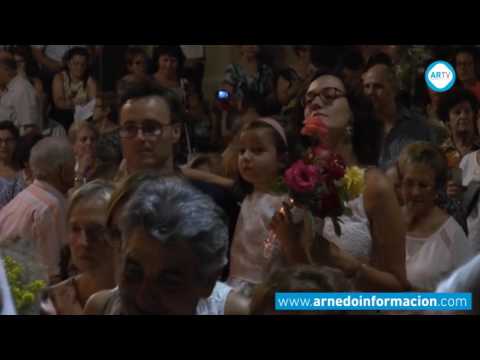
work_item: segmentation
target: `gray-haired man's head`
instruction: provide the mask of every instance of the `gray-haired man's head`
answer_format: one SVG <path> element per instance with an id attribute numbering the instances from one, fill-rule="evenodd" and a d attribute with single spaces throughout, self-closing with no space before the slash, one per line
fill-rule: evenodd
<path id="1" fill-rule="evenodd" d="M 199 299 L 209 296 L 227 260 L 228 229 L 223 211 L 207 196 L 179 178 L 172 177 L 145 183 L 136 191 L 125 208 L 122 229 L 124 248 L 124 263 L 120 285 L 123 306 L 128 313 L 161 313 L 186 314 L 194 312 Z"/>

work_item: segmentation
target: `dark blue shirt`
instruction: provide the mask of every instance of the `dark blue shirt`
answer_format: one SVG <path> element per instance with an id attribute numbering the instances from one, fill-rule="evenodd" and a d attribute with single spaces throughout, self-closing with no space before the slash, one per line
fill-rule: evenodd
<path id="1" fill-rule="evenodd" d="M 418 141 L 422 141 L 433 142 L 433 133 L 431 128 L 426 123 L 425 119 L 417 112 L 409 110 L 404 107 L 398 107 L 397 120 L 394 126 L 384 139 L 379 161 L 379 167 L 385 170 L 393 164 L 393 162 L 397 160 L 401 152 L 405 146 Z"/>

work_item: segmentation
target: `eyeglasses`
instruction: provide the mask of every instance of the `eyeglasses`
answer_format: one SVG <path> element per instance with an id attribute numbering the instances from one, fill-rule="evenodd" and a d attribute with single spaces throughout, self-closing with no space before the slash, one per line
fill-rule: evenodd
<path id="1" fill-rule="evenodd" d="M 332 87 L 328 87 L 315 91 L 311 91 L 307 93 L 304 99 L 302 99 L 302 107 L 310 106 L 317 97 L 321 97 L 320 98 L 325 105 L 330 105 L 337 99 L 346 96 L 345 92 L 339 89 Z"/>
<path id="2" fill-rule="evenodd" d="M 134 138 L 141 132 L 144 138 L 155 139 L 163 135 L 164 131 L 164 128 L 174 125 L 172 124 L 164 125 L 156 123 L 147 123 L 140 126 L 133 124 L 128 124 L 121 127 L 119 133 L 120 137 L 130 139 Z"/>

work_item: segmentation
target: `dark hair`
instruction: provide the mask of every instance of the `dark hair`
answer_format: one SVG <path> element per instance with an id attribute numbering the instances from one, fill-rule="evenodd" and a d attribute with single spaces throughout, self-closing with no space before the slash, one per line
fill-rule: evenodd
<path id="1" fill-rule="evenodd" d="M 361 52 L 355 49 L 348 49 L 340 58 L 340 63 L 339 67 L 341 70 L 345 69 L 349 69 L 357 71 L 363 69 L 365 65 Z"/>
<path id="2" fill-rule="evenodd" d="M 143 79 L 142 80 L 134 81 L 124 84 L 125 86 L 120 95 L 120 109 L 127 101 L 136 100 L 149 97 L 160 97 L 168 104 L 171 116 L 172 123 L 183 123 L 185 115 L 184 112 L 184 107 L 180 99 L 176 93 L 169 89 L 160 86 L 155 80 Z"/>
<path id="3" fill-rule="evenodd" d="M 476 114 L 478 110 L 478 101 L 474 94 L 469 90 L 459 87 L 458 87 L 448 92 L 443 94 L 442 95 L 439 101 L 437 112 L 438 117 L 445 123 L 448 123 L 449 119 L 449 113 L 451 109 L 457 105 L 466 101 L 469 102 L 472 107 L 474 114 Z M 474 121 L 476 129 L 477 128 L 475 119 Z M 478 134 L 478 128 L 477 131 Z"/>
<path id="4" fill-rule="evenodd" d="M 245 89 L 241 101 L 244 108 L 254 108 L 257 113 L 261 116 L 266 116 L 270 115 L 268 110 L 269 110 L 264 98 L 264 97 L 260 96 L 257 92 L 249 89 Z"/>
<path id="5" fill-rule="evenodd" d="M 177 74 L 178 79 L 183 75 L 183 71 L 186 58 L 180 46 L 178 45 L 161 45 L 163 46 L 158 46 L 154 48 L 153 55 L 153 62 L 154 72 L 158 71 L 158 61 L 160 57 L 164 55 L 168 55 L 176 58 L 178 63 Z"/>
<path id="6" fill-rule="evenodd" d="M 406 164 L 423 164 L 428 166 L 435 171 L 435 183 L 437 191 L 442 191 L 445 186 L 448 174 L 447 160 L 445 154 L 436 146 L 427 142 L 416 142 L 405 146 L 399 157 L 399 169 L 397 168 L 400 178 L 402 178 L 404 173 Z"/>
<path id="7" fill-rule="evenodd" d="M 281 77 L 288 81 L 290 84 L 295 80 L 296 76 L 295 71 L 291 68 L 286 68 L 279 70 L 276 74 L 275 73 L 274 84 L 277 84 L 279 78 Z"/>
<path id="8" fill-rule="evenodd" d="M 214 202 L 211 198 L 195 188 L 186 181 L 176 177 L 164 177 L 154 181 L 143 183 L 132 196 L 124 210 L 122 226 L 122 236 L 125 240 L 136 228 L 141 227 L 150 238 L 154 239 L 164 245 L 174 244 L 184 240 L 191 248 L 200 263 L 197 272 L 200 281 L 211 281 L 213 275 L 220 272 L 226 264 L 227 260 L 228 230 L 225 213 Z"/>
<path id="9" fill-rule="evenodd" d="M 66 52 L 63 58 L 63 62 L 65 70 L 67 70 L 66 73 L 69 79 L 70 79 L 70 75 L 68 69 L 68 62 L 69 62 L 76 56 L 81 56 L 86 58 L 87 67 L 85 73 L 83 80 L 85 87 L 87 82 L 90 75 L 90 56 L 89 52 L 86 48 L 82 47 L 74 47 L 72 48 Z"/>
<path id="10" fill-rule="evenodd" d="M 19 138 L 14 155 L 14 161 L 21 169 L 25 169 L 25 164 L 29 161 L 32 148 L 41 140 L 44 139 L 42 135 L 34 133 L 30 133 Z"/>
<path id="11" fill-rule="evenodd" d="M 254 120 L 244 125 L 239 132 L 240 135 L 245 132 L 260 129 L 268 129 L 272 135 L 280 164 L 281 164 L 281 173 L 290 165 L 289 155 L 290 151 L 289 146 L 284 141 L 278 131 L 269 124 L 258 119 L 259 120 Z M 238 199 L 242 199 L 254 191 L 254 186 L 243 179 L 239 173 L 237 176 L 234 186 L 234 194 Z M 275 117 L 269 117 L 275 120 L 281 125 L 281 120 Z M 287 142 L 290 143 L 287 137 Z"/>
<path id="12" fill-rule="evenodd" d="M 136 57 L 140 55 L 144 57 L 145 61 L 147 62 L 148 57 L 146 52 L 143 48 L 139 47 L 128 47 L 125 54 L 125 74 L 129 73 L 128 72 L 128 66 L 132 65 L 133 62 L 135 58 Z"/>
<path id="13" fill-rule="evenodd" d="M 0 121 L 0 130 L 5 130 L 10 132 L 13 136 L 15 140 L 18 140 L 20 135 L 19 133 L 19 129 L 15 126 L 13 122 L 6 120 L 4 121 Z"/>
<path id="14" fill-rule="evenodd" d="M 261 315 L 270 310 L 274 310 L 275 298 L 275 292 L 300 292 L 304 291 L 327 292 L 348 292 L 353 290 L 353 285 L 340 270 L 325 266 L 300 265 L 293 267 L 281 268 L 270 275 L 268 279 L 262 284 L 257 287 L 254 293 L 251 304 L 251 315 Z M 336 312 L 329 312 L 332 314 Z"/>
<path id="15" fill-rule="evenodd" d="M 352 130 L 352 143 L 353 151 L 358 161 L 362 165 L 377 165 L 380 155 L 383 128 L 375 113 L 374 107 L 370 99 L 363 94 L 352 91 L 346 87 L 347 92 L 346 96 L 353 115 Z M 291 117 L 290 122 L 292 129 L 298 138 L 297 142 L 301 143 L 305 146 L 310 144 L 311 139 L 299 135 L 304 119 L 304 108 L 301 101 L 297 101 L 297 106 Z M 344 83 L 343 77 L 339 70 L 324 70 L 316 73 L 309 84 L 301 91 L 299 100 L 304 98 L 312 82 L 323 76 L 334 76 Z"/>
<path id="16" fill-rule="evenodd" d="M 389 68 L 391 69 L 393 67 L 393 63 L 391 57 L 388 55 L 382 52 L 381 52 L 374 55 L 369 58 L 365 67 L 364 72 L 368 71 L 368 70 L 377 65 L 385 65 Z"/>
<path id="17" fill-rule="evenodd" d="M 25 65 L 25 72 L 27 77 L 31 82 L 33 78 L 38 77 L 39 71 L 39 67 L 33 56 L 31 46 L 15 46 L 10 49 L 10 51 L 13 55 L 17 55 L 23 58 Z"/>

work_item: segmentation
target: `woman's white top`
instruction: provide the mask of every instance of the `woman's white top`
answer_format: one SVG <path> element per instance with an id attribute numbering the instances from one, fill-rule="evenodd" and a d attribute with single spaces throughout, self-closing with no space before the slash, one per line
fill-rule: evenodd
<path id="1" fill-rule="evenodd" d="M 425 238 L 414 237 L 407 234 L 406 241 L 406 270 L 408 280 L 413 287 L 425 290 L 433 291 L 436 288 L 440 281 L 448 276 L 456 269 L 469 260 L 473 255 L 472 247 L 463 230 L 453 217 L 449 217 L 442 226 L 430 236 Z"/>
<path id="2" fill-rule="evenodd" d="M 326 239 L 336 244 L 341 249 L 347 252 L 357 258 L 369 259 L 371 255 L 372 244 L 372 240 L 368 218 L 364 206 L 364 200 L 363 195 L 361 195 L 348 203 L 348 207 L 352 210 L 352 215 L 342 215 L 340 218 L 341 222 L 341 236 L 337 236 L 335 232 L 333 223 L 330 218 L 326 218 L 323 231 L 323 234 Z"/>

